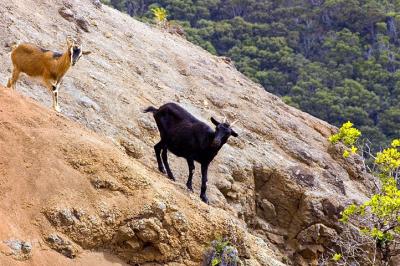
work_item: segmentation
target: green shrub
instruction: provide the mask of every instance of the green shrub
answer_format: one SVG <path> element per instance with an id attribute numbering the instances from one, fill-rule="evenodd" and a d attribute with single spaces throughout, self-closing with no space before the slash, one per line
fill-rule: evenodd
<path id="1" fill-rule="evenodd" d="M 355 145 L 358 139 L 361 135 L 361 133 L 358 129 L 354 128 L 352 123 L 349 121 L 345 123 L 344 123 L 337 134 L 335 134 L 329 137 L 329 141 L 333 144 L 335 144 L 339 142 L 343 143 L 347 148 L 343 153 L 343 157 L 347 158 L 350 154 L 354 154 L 356 153 L 358 149 Z"/>
<path id="2" fill-rule="evenodd" d="M 168 14 L 167 10 L 161 7 L 152 7 L 151 10 L 153 14 L 155 20 L 157 24 L 164 27 L 165 26 L 166 26 Z"/>
<path id="3" fill-rule="evenodd" d="M 203 266 L 234 266 L 241 265 L 241 262 L 238 256 L 238 251 L 236 247 L 228 240 L 224 239 L 218 239 L 211 242 L 211 246 L 206 254 L 203 262 Z"/>
<path id="4" fill-rule="evenodd" d="M 336 252 L 332 255 L 331 260 L 340 265 L 352 265 L 353 262 L 359 265 L 385 265 L 390 261 L 391 257 L 400 252 L 398 245 L 400 238 L 400 191 L 398 188 L 398 178 L 400 175 L 400 139 L 396 139 L 392 141 L 391 146 L 373 156 L 375 165 L 373 173 L 381 184 L 378 188 L 378 193 L 372 195 L 370 199 L 361 204 L 352 204 L 348 206 L 342 211 L 340 220 L 344 225 L 344 231 L 349 233 L 340 237 L 335 241 L 340 250 L 340 254 Z M 338 133 L 328 139 L 333 143 L 341 142 L 352 150 L 361 132 L 354 128 L 351 122 L 346 122 L 340 129 Z"/>

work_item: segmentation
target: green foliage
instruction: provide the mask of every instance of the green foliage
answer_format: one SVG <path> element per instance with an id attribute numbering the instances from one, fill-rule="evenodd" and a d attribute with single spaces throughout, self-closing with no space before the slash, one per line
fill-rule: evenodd
<path id="1" fill-rule="evenodd" d="M 378 152 L 376 156 L 375 162 L 379 167 L 383 175 L 388 176 L 392 176 L 396 174 L 399 170 L 400 166 L 400 154 L 399 150 L 400 144 L 400 139 L 396 139 L 391 142 L 391 147 L 385 149 L 381 152 Z M 397 176 L 394 177 L 397 179 Z"/>
<path id="2" fill-rule="evenodd" d="M 360 232 L 372 238 L 376 243 L 375 247 L 381 257 L 382 261 L 387 262 L 394 253 L 393 251 L 397 248 L 395 240 L 399 238 L 400 228 L 400 191 L 397 186 L 397 178 L 399 173 L 400 161 L 400 139 L 396 139 L 392 141 L 391 146 L 376 154 L 375 161 L 378 170 L 377 175 L 380 179 L 382 186 L 380 192 L 371 196 L 371 198 L 362 204 L 351 204 L 342 211 L 340 221 L 346 223 L 350 222 L 358 228 Z"/>
<path id="3" fill-rule="evenodd" d="M 100 0 L 100 2 L 107 5 L 111 5 L 111 4 L 110 0 Z"/>
<path id="4" fill-rule="evenodd" d="M 221 261 L 221 259 L 219 258 L 213 258 L 211 264 L 211 266 L 215 266 L 219 264 Z"/>
<path id="5" fill-rule="evenodd" d="M 336 262 L 340 261 L 342 257 L 343 256 L 339 253 L 335 253 L 332 257 L 332 260 Z"/>
<path id="6" fill-rule="evenodd" d="M 225 239 L 219 239 L 212 241 L 211 246 L 209 250 L 206 254 L 203 265 L 210 266 L 235 266 L 239 265 L 240 261 L 236 247 L 229 241 Z"/>
<path id="7" fill-rule="evenodd" d="M 345 123 L 344 123 L 337 134 L 335 134 L 329 137 L 329 141 L 333 144 L 335 144 L 339 142 L 343 143 L 347 148 L 344 152 L 342 156 L 346 158 L 350 156 L 350 154 L 355 154 L 358 150 L 355 144 L 358 139 L 361 135 L 361 133 L 358 129 L 354 128 L 352 123 L 349 121 Z"/>
<path id="8" fill-rule="evenodd" d="M 166 23 L 168 14 L 166 9 L 161 7 L 153 7 L 151 10 L 157 23 L 160 24 Z"/>
<path id="9" fill-rule="evenodd" d="M 375 240 L 379 247 L 386 248 L 398 235 L 400 231 L 400 218 L 399 214 L 400 210 L 400 192 L 397 188 L 396 183 L 393 178 L 385 177 L 388 179 L 384 181 L 382 193 L 373 195 L 370 200 L 367 201 L 360 205 L 350 205 L 343 211 L 341 221 L 348 222 L 351 218 L 360 219 L 368 219 L 369 223 L 365 223 L 360 226 L 360 230 L 361 232 L 370 236 Z"/>
<path id="10" fill-rule="evenodd" d="M 175 20 L 183 26 L 189 40 L 214 54 L 232 57 L 237 68 L 251 79 L 263 85 L 267 91 L 284 97 L 285 102 L 337 126 L 349 120 L 354 122 L 356 126 L 363 129 L 363 136 L 374 140 L 376 147 L 388 145 L 390 139 L 398 137 L 400 133 L 400 43 L 398 39 L 400 24 L 400 1 L 343 0 L 309 1 L 305 0 L 289 1 L 225 0 L 203 0 L 199 1 L 189 0 L 105 0 L 113 6 L 134 16 L 151 19 L 153 14 L 149 10 L 156 5 L 168 9 L 169 19 Z"/>
<path id="11" fill-rule="evenodd" d="M 230 245 L 229 241 L 219 240 L 218 240 L 213 244 L 214 246 L 214 248 L 217 253 L 217 254 L 221 254 L 223 252 L 224 248 L 228 246 L 229 245 Z"/>
<path id="12" fill-rule="evenodd" d="M 391 146 L 376 154 L 374 158 L 375 169 L 372 173 L 379 178 L 381 184 L 377 193 L 371 196 L 371 198 L 361 204 L 351 204 L 342 211 L 340 221 L 347 225 L 347 229 L 343 231 L 348 233 L 336 240 L 336 241 L 342 253 L 337 253 L 333 254 L 331 260 L 339 264 L 339 260 L 344 265 L 352 265 L 352 261 L 359 263 L 361 259 L 365 263 L 373 265 L 381 265 L 376 262 L 377 257 L 385 265 L 390 259 L 390 257 L 399 252 L 397 245 L 400 235 L 400 191 L 398 187 L 400 172 L 400 139 L 393 139 Z M 351 122 L 346 122 L 339 130 L 339 132 L 329 137 L 329 141 L 334 144 L 340 142 L 344 144 L 347 148 L 342 156 L 347 157 L 352 153 L 356 153 L 357 149 L 355 145 L 362 132 L 355 128 Z M 368 240 L 363 239 L 363 237 L 355 238 L 355 233 L 350 231 L 355 227 L 361 235 Z M 357 249 L 357 244 L 361 247 Z"/>

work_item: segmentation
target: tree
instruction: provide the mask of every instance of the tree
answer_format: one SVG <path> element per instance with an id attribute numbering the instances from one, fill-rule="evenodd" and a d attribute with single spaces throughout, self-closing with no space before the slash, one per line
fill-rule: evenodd
<path id="1" fill-rule="evenodd" d="M 400 136 L 400 108 L 398 107 L 391 107 L 382 113 L 380 117 L 379 127 L 390 137 L 393 137 Z"/>
<path id="2" fill-rule="evenodd" d="M 341 214 L 341 220 L 344 224 L 342 235 L 337 238 L 337 250 L 333 252 L 332 260 L 339 264 L 346 265 L 352 265 L 355 263 L 359 265 L 387 265 L 392 257 L 400 254 L 400 191 L 398 188 L 400 176 L 400 139 L 394 139 L 390 147 L 378 152 L 374 158 L 375 168 L 374 174 L 379 179 L 381 184 L 377 193 L 372 195 L 370 199 L 361 204 L 354 203 L 345 208 Z M 341 142 L 347 146 L 350 146 L 354 154 L 357 150 L 353 145 L 361 134 L 357 129 L 353 128 L 351 123 L 347 122 L 340 130 L 338 134 L 333 135 L 328 139 L 333 143 Z M 343 157 L 347 157 L 350 155 L 346 149 Z"/>

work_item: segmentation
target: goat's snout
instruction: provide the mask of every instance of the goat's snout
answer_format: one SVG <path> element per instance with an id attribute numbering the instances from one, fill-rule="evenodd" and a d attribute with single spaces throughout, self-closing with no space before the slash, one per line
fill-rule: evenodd
<path id="1" fill-rule="evenodd" d="M 71 64 L 73 66 L 75 66 L 78 61 L 80 57 L 73 57 Z"/>

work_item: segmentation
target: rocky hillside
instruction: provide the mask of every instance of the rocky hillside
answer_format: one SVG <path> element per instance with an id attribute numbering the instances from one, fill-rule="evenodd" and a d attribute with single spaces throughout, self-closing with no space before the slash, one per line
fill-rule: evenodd
<path id="1" fill-rule="evenodd" d="M 262 264 L 279 265 L 273 258 L 274 254 L 263 241 L 247 233 L 241 224 L 227 212 L 208 206 L 186 191 L 184 187 L 167 181 L 140 162 L 131 159 L 111 142 L 56 114 L 16 93 L 0 87 L 0 119 L 1 123 L 0 144 L 2 152 L 0 156 L 1 190 L 0 213 L 3 220 L 0 227 L 1 247 L 0 264 L 7 263 L 12 264 L 12 259 L 21 260 L 27 259 L 28 265 L 63 265 L 70 264 L 95 265 L 96 259 L 108 266 L 107 261 L 136 263 L 155 262 L 165 263 L 173 261 L 195 266 L 201 261 L 204 249 L 216 235 L 236 234 L 244 255 Z M 103 254 L 84 252 L 83 249 L 103 250 Z M 66 258 L 49 251 L 50 248 L 63 254 Z M 76 262 L 66 259 L 76 257 Z"/>
<path id="2" fill-rule="evenodd" d="M 0 227 L 0 264 L 12 264 L 15 259 L 26 260 L 27 265 L 62 264 L 95 265 L 126 262 L 132 264 L 150 262 L 175 265 L 198 265 L 209 242 L 217 235 L 237 235 L 241 256 L 250 265 L 273 265 L 281 262 L 307 265 L 315 261 L 317 255 L 330 245 L 329 240 L 340 228 L 335 220 L 343 206 L 352 201 L 361 201 L 372 187 L 369 177 L 362 174 L 362 164 L 356 159 L 343 160 L 338 149 L 330 147 L 327 138 L 336 129 L 322 121 L 286 105 L 277 97 L 265 92 L 263 88 L 244 77 L 226 59 L 215 57 L 179 37 L 141 23 L 108 7 L 98 8 L 89 1 L 16 0 L 11 2 L 0 2 L 0 61 L 0 83 L 5 84 L 11 73 L 10 46 L 17 41 L 29 41 L 50 49 L 63 51 L 66 35 L 81 37 L 84 47 L 93 53 L 82 59 L 65 77 L 60 93 L 61 116 L 49 109 L 51 97 L 40 84 L 27 78 L 22 78 L 15 93 L 0 88 L 0 214 L 5 220 Z M 234 126 L 240 137 L 226 144 L 211 166 L 209 177 L 209 207 L 199 200 L 199 174 L 196 168 L 195 193 L 189 193 L 184 187 L 187 174 L 186 161 L 171 156 L 171 167 L 177 178 L 174 184 L 158 173 L 152 147 L 159 138 L 153 118 L 140 111 L 149 105 L 157 106 L 170 101 L 177 102 L 206 122 L 211 116 L 240 121 Z M 19 94 L 34 98 L 29 100 Z"/>

